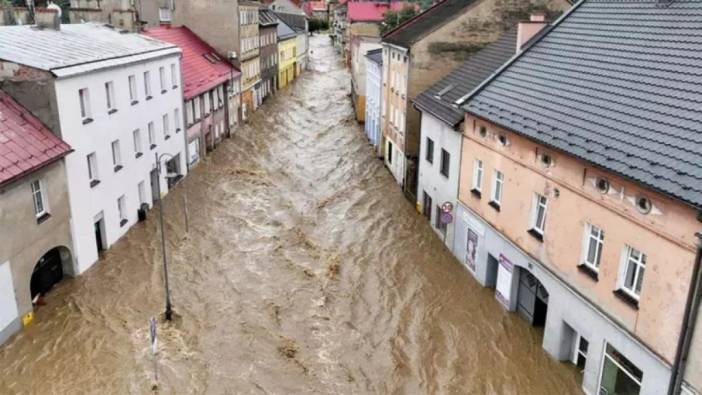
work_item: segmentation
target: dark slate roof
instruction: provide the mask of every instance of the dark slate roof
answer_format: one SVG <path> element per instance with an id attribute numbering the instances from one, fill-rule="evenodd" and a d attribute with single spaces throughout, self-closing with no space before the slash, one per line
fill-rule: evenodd
<path id="1" fill-rule="evenodd" d="M 515 28 L 503 33 L 498 40 L 474 54 L 467 60 L 445 77 L 423 92 L 418 95 L 414 102 L 417 107 L 423 112 L 429 113 L 454 128 L 464 120 L 464 111 L 454 104 L 456 100 L 468 94 L 494 73 L 516 53 L 517 29 Z"/>
<path id="2" fill-rule="evenodd" d="M 677 0 L 664 7 L 657 0 L 586 0 L 557 22 L 555 27 L 472 95 L 463 107 L 467 111 L 526 136 L 698 207 L 702 206 L 702 79 L 702 2 Z"/>
<path id="3" fill-rule="evenodd" d="M 438 27 L 452 20 L 454 16 L 459 16 L 465 8 L 472 4 L 477 0 L 445 0 L 435 4 L 426 10 L 386 33 L 383 37 L 383 41 L 392 44 L 408 48 L 414 43 L 422 38 L 425 34 L 434 30 Z"/>
<path id="4" fill-rule="evenodd" d="M 382 48 L 372 50 L 368 51 L 367 52 L 365 56 L 373 62 L 377 64 L 382 66 Z"/>
<path id="5" fill-rule="evenodd" d="M 303 14 L 297 14 L 281 12 L 275 12 L 279 19 L 280 19 L 293 29 L 296 32 L 306 31 L 306 16 Z"/>
<path id="6" fill-rule="evenodd" d="M 259 9 L 259 25 L 264 26 L 274 26 L 278 24 L 278 19 L 274 13 L 269 9 L 262 6 Z"/>
<path id="7" fill-rule="evenodd" d="M 295 31 L 282 20 L 277 17 L 277 14 L 274 13 L 278 22 L 277 27 L 277 33 L 278 41 L 286 40 L 287 39 L 296 37 Z"/>

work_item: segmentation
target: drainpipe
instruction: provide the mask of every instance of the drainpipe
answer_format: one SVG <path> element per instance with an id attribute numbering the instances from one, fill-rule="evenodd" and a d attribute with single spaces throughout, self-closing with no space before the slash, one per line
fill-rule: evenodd
<path id="1" fill-rule="evenodd" d="M 695 328 L 702 292 L 702 233 L 695 234 L 699 239 L 692 277 L 687 300 L 681 332 L 679 338 L 669 386 L 668 395 L 677 395 L 680 393 L 683 380 L 692 338 Z"/>

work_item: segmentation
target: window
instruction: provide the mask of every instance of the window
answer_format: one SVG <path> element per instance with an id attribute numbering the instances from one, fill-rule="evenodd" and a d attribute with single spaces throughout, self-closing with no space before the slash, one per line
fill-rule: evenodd
<path id="1" fill-rule="evenodd" d="M 171 22 L 171 11 L 169 8 L 165 7 L 161 7 L 160 9 L 159 7 L 159 21 L 162 22 Z"/>
<path id="2" fill-rule="evenodd" d="M 148 100 L 152 98 L 151 84 L 150 79 L 150 71 L 145 71 L 143 75 L 144 77 L 144 85 L 146 100 Z"/>
<path id="3" fill-rule="evenodd" d="M 166 140 L 170 138 L 169 118 L 168 114 L 164 114 L 162 118 L 163 128 L 164 135 L 164 139 Z"/>
<path id="4" fill-rule="evenodd" d="M 450 155 L 446 150 L 442 149 L 441 152 L 441 157 L 440 172 L 443 176 L 448 177 L 449 177 L 450 165 Z"/>
<path id="5" fill-rule="evenodd" d="M 393 146 L 391 142 L 389 141 L 388 140 L 387 153 L 388 163 L 391 164 L 392 164 L 392 160 Z"/>
<path id="6" fill-rule="evenodd" d="M 141 130 L 137 129 L 133 131 L 133 140 L 135 156 L 137 158 L 141 157 L 143 153 L 142 148 L 142 144 L 140 131 Z"/>
<path id="7" fill-rule="evenodd" d="M 473 174 L 473 178 L 472 191 L 480 193 L 481 192 L 483 173 L 483 162 L 477 158 L 474 162 Z"/>
<path id="8" fill-rule="evenodd" d="M 582 372 L 584 371 L 587 360 L 588 351 L 589 347 L 589 341 L 580 335 L 577 335 L 572 361 L 580 370 Z"/>
<path id="9" fill-rule="evenodd" d="M 150 149 L 154 149 L 156 147 L 156 143 L 155 128 L 154 122 L 149 122 L 148 125 L 148 136 L 150 147 Z"/>
<path id="10" fill-rule="evenodd" d="M 170 68 L 171 70 L 171 76 L 172 88 L 174 89 L 178 87 L 178 78 L 176 64 L 171 64 Z"/>
<path id="11" fill-rule="evenodd" d="M 441 217 L 443 212 L 440 206 L 438 205 L 437 204 L 435 211 L 436 215 L 435 222 L 435 227 L 442 232 L 443 235 L 446 236 L 447 226 L 447 224 L 443 223 L 441 219 Z"/>
<path id="12" fill-rule="evenodd" d="M 116 140 L 111 143 L 112 153 L 113 163 L 114 167 L 114 171 L 116 172 L 122 169 L 121 155 L 120 150 L 119 140 Z"/>
<path id="13" fill-rule="evenodd" d="M 493 177 L 492 190 L 491 201 L 491 205 L 499 209 L 501 203 L 501 199 L 503 188 L 504 177 L 503 173 L 497 170 L 494 170 Z"/>
<path id="14" fill-rule="evenodd" d="M 641 389 L 641 384 L 643 377 L 643 372 L 629 360 L 609 344 L 606 344 L 605 351 L 600 379 L 600 385 L 599 394 L 639 394 Z"/>
<path id="15" fill-rule="evenodd" d="M 180 131 L 181 129 L 181 124 L 180 111 L 177 107 L 174 111 L 174 121 L 175 131 L 176 133 Z"/>
<path id="16" fill-rule="evenodd" d="M 134 105 L 134 104 L 138 103 L 138 94 L 137 90 L 136 79 L 134 75 L 130 75 L 128 78 L 129 84 L 129 89 L 131 104 Z"/>
<path id="17" fill-rule="evenodd" d="M 201 117 L 201 107 L 200 96 L 198 96 L 193 99 L 193 103 L 195 118 L 196 121 L 200 119 Z"/>
<path id="18" fill-rule="evenodd" d="M 81 115 L 82 120 L 84 124 L 88 123 L 92 121 L 91 116 L 90 106 L 89 99 L 89 93 L 88 88 L 84 88 L 79 90 L 80 107 Z"/>
<path id="19" fill-rule="evenodd" d="M 143 204 L 147 203 L 146 192 L 145 183 L 146 182 L 142 181 L 138 183 L 138 193 L 140 204 Z"/>
<path id="20" fill-rule="evenodd" d="M 210 110 L 210 96 L 209 92 L 205 92 L 207 93 L 203 94 L 204 108 L 204 113 L 205 115 L 209 114 Z"/>
<path id="21" fill-rule="evenodd" d="M 426 152 L 425 157 L 427 162 L 432 163 L 433 163 L 434 144 L 433 140 L 427 137 L 426 140 Z"/>
<path id="22" fill-rule="evenodd" d="M 159 75 L 160 81 L 161 93 L 163 94 L 167 92 L 166 83 L 166 76 L 165 67 L 161 66 L 160 68 L 159 66 Z"/>
<path id="23" fill-rule="evenodd" d="M 623 274 L 623 278 L 620 279 L 621 283 L 621 288 L 630 296 L 638 300 L 641 291 L 646 262 L 646 255 L 633 247 L 626 246 L 624 252 Z"/>
<path id="24" fill-rule="evenodd" d="M 114 89 L 114 85 L 112 81 L 110 81 L 105 83 L 106 100 L 106 104 L 107 108 L 109 114 L 116 112 L 115 101 Z"/>
<path id="25" fill-rule="evenodd" d="M 48 213 L 46 201 L 42 186 L 42 180 L 37 180 L 33 182 L 32 181 L 31 185 L 34 207 L 35 214 L 36 218 L 40 218 L 46 216 Z"/>
<path id="26" fill-rule="evenodd" d="M 88 172 L 90 184 L 91 188 L 95 186 L 101 181 L 99 181 L 97 161 L 96 154 L 93 152 L 87 156 Z"/>
<path id="27" fill-rule="evenodd" d="M 429 220 L 431 220 L 431 213 L 432 205 L 433 205 L 431 196 L 425 191 L 423 191 L 423 196 L 422 215 L 424 216 Z"/>
<path id="28" fill-rule="evenodd" d="M 603 246 L 604 236 L 604 231 L 598 227 L 592 224 L 587 224 L 585 231 L 585 240 L 583 252 L 582 263 L 597 272 L 600 264 L 600 263 Z"/>
<path id="29" fill-rule="evenodd" d="M 185 106 L 186 112 L 186 125 L 189 126 L 194 122 L 193 115 L 193 105 L 192 100 L 187 102 L 186 102 Z"/>
<path id="30" fill-rule="evenodd" d="M 534 194 L 533 210 L 532 215 L 531 227 L 530 231 L 535 234 L 538 238 L 542 239 L 544 234 L 545 226 L 546 215 L 547 205 L 547 198 L 539 194 Z"/>
<path id="31" fill-rule="evenodd" d="M 128 222 L 126 212 L 126 203 L 125 196 L 123 195 L 118 198 L 117 203 L 120 222 L 120 226 L 123 226 Z"/>

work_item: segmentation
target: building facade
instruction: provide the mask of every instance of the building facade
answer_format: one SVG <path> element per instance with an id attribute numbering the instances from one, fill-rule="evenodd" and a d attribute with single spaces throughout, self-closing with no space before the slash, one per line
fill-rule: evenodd
<path id="1" fill-rule="evenodd" d="M 238 87 L 241 73 L 218 55 L 215 50 L 186 27 L 175 27 L 166 26 L 157 28 L 146 28 L 143 34 L 156 39 L 176 45 L 182 52 L 182 70 L 186 148 L 187 146 L 187 163 L 190 169 L 208 152 L 213 150 L 225 137 L 229 137 L 238 123 Z M 229 92 L 236 92 L 233 96 Z"/>
<path id="2" fill-rule="evenodd" d="M 307 17 L 303 14 L 299 14 L 280 12 L 276 12 L 276 15 L 290 27 L 296 33 L 295 77 L 298 77 L 307 67 L 307 60 L 309 35 L 309 31 Z"/>
<path id="3" fill-rule="evenodd" d="M 394 175 L 409 199 L 416 201 L 419 153 L 420 115 L 411 105 L 411 100 L 442 78 L 472 54 L 498 39 L 502 32 L 515 26 L 519 20 L 528 19 L 530 13 L 537 10 L 554 17 L 570 7 L 570 2 L 563 0 L 535 0 L 505 3 L 497 0 L 482 0 L 476 1 L 448 0 L 436 4 L 425 11 L 383 35 L 384 59 L 383 63 L 386 85 L 383 92 L 384 108 L 382 127 L 385 141 L 396 151 L 391 171 L 401 173 Z"/>
<path id="4" fill-rule="evenodd" d="M 245 122 L 251 113 L 261 104 L 261 73 L 259 55 L 259 3 L 248 1 L 239 1 L 239 20 L 240 46 L 241 52 L 239 56 L 240 62 L 240 68 L 242 73 L 241 80 L 241 86 L 242 118 Z"/>
<path id="5" fill-rule="evenodd" d="M 296 34 L 293 29 L 280 19 L 278 19 L 277 31 L 278 69 L 278 75 L 277 79 L 278 85 L 278 89 L 282 89 L 291 83 L 295 78 L 296 47 L 297 43 Z"/>
<path id="6" fill-rule="evenodd" d="M 681 34 L 666 34 L 683 19 L 688 23 L 702 22 L 702 8 L 686 9 L 686 3 L 671 3 L 668 8 L 646 1 L 624 3 L 582 1 L 483 84 L 455 102 L 465 111 L 458 211 L 454 249 L 481 284 L 495 288 L 496 299 L 534 325 L 544 325 L 543 348 L 556 359 L 575 363 L 583 373 L 583 391 L 589 394 L 649 394 L 678 393 L 671 385 L 672 374 L 679 371 L 680 339 L 693 330 L 684 324 L 688 312 L 700 308 L 690 304 L 691 284 L 699 263 L 698 248 L 699 216 L 702 200 L 698 177 L 702 158 L 689 116 L 695 113 L 686 92 L 700 89 L 680 71 L 680 65 L 700 51 L 699 44 L 689 45 Z M 608 46 L 599 46 L 596 32 L 608 31 Z M 658 48 L 650 48 L 650 34 L 660 39 Z M 626 21 L 617 18 L 623 11 L 633 19 Z M 558 49 L 558 57 L 542 56 Z"/>
<path id="7" fill-rule="evenodd" d="M 353 35 L 351 38 L 351 85 L 352 101 L 355 111 L 356 120 L 359 122 L 365 122 L 366 104 L 366 68 L 367 60 L 365 55 L 370 51 L 381 48 L 380 37 Z"/>
<path id="8" fill-rule="evenodd" d="M 40 119 L 75 150 L 65 161 L 70 207 L 76 274 L 85 271 L 98 260 L 100 252 L 115 243 L 137 220 L 137 211 L 145 205 L 150 206 L 159 193 L 165 194 L 176 179 L 187 172 L 183 132 L 182 89 L 180 77 L 180 51 L 177 47 L 134 34 L 125 34 L 103 25 L 83 24 L 58 25 L 53 28 L 36 29 L 30 26 L 13 26 L 0 29 L 0 37 L 6 44 L 0 50 L 0 60 L 3 70 L 13 70 L 2 75 L 3 89 Z M 156 171 L 156 155 L 165 171 Z M 20 55 L 33 48 L 30 56 Z"/>
<path id="9" fill-rule="evenodd" d="M 73 258 L 67 183 L 63 158 L 71 153 L 70 147 L 49 131 L 40 121 L 8 95 L 0 90 L 0 144 L 3 154 L 0 158 L 0 236 L 3 241 L 0 245 L 0 345 L 22 328 L 22 323 L 31 321 L 34 299 L 43 297 L 66 275 L 75 275 L 76 270 Z M 15 158 L 14 162 L 5 158 Z"/>
<path id="10" fill-rule="evenodd" d="M 381 138 L 380 125 L 380 119 L 382 99 L 382 49 L 376 49 L 367 52 L 365 57 L 366 63 L 366 78 L 365 125 L 364 129 L 367 137 L 374 148 L 377 156 L 381 158 L 380 145 Z"/>
<path id="11" fill-rule="evenodd" d="M 262 100 L 274 94 L 277 87 L 278 61 L 278 48 L 277 31 L 278 19 L 272 11 L 262 6 L 259 10 L 260 57 L 261 67 L 260 65 L 261 72 Z"/>

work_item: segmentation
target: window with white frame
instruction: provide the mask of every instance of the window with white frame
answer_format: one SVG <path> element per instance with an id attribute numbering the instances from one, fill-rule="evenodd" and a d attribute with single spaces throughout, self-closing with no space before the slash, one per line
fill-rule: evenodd
<path id="1" fill-rule="evenodd" d="M 193 99 L 194 117 L 196 122 L 197 121 L 201 118 L 201 111 L 200 96 L 198 96 Z"/>
<path id="2" fill-rule="evenodd" d="M 90 186 L 93 187 L 99 183 L 98 167 L 97 163 L 96 152 L 87 155 L 88 174 L 89 176 Z"/>
<path id="3" fill-rule="evenodd" d="M 583 250 L 582 263 L 595 271 L 598 271 L 602 254 L 604 239 L 604 231 L 595 225 L 588 223 L 585 227 L 585 232 Z"/>
<path id="4" fill-rule="evenodd" d="M 88 123 L 91 118 L 90 104 L 89 93 L 88 88 L 79 89 L 79 95 L 80 105 L 81 117 L 84 123 Z"/>
<path id="5" fill-rule="evenodd" d="M 160 22 L 171 22 L 171 11 L 169 8 L 165 7 L 161 7 L 160 9 L 159 7 L 159 18 Z"/>
<path id="6" fill-rule="evenodd" d="M 621 289 L 631 296 L 638 300 L 642 286 L 646 263 L 646 255 L 633 247 L 626 245 L 623 253 L 624 257 L 619 280 Z"/>
<path id="7" fill-rule="evenodd" d="M 168 114 L 164 114 L 162 118 L 163 127 L 164 139 L 166 139 L 166 140 L 170 138 L 170 133 L 169 116 Z"/>
<path id="8" fill-rule="evenodd" d="M 106 102 L 106 106 L 109 113 L 113 113 L 116 109 L 115 97 L 114 90 L 114 85 L 112 81 L 110 81 L 105 83 Z"/>
<path id="9" fill-rule="evenodd" d="M 478 159 L 474 159 L 473 174 L 472 190 L 477 192 L 481 192 L 483 175 L 483 162 Z"/>
<path id="10" fill-rule="evenodd" d="M 504 176 L 503 173 L 495 169 L 493 173 L 493 178 L 491 196 L 491 202 L 498 207 L 501 205 L 501 199 L 503 191 Z"/>
<path id="11" fill-rule="evenodd" d="M 133 131 L 133 142 L 135 157 L 138 158 L 143 154 L 142 146 L 142 142 L 140 129 L 137 129 Z"/>
<path id="12" fill-rule="evenodd" d="M 531 224 L 530 230 L 534 231 L 539 235 L 543 236 L 545 230 L 545 226 L 547 207 L 547 198 L 535 192 L 533 200 L 533 204 Z"/>
<path id="13" fill-rule="evenodd" d="M 126 199 L 124 195 L 123 195 L 119 197 L 117 201 L 118 211 L 120 222 L 120 226 L 124 226 L 128 221 L 127 219 L 126 208 Z"/>
<path id="14" fill-rule="evenodd" d="M 165 67 L 161 66 L 160 68 L 159 66 L 159 75 L 161 91 L 162 94 L 167 92 L 166 83 L 167 85 L 166 78 L 166 74 Z"/>
<path id="15" fill-rule="evenodd" d="M 147 202 L 146 191 L 145 182 L 141 180 L 138 184 L 138 193 L 140 204 L 144 204 L 149 202 Z"/>
<path id="16" fill-rule="evenodd" d="M 175 131 L 176 133 L 180 131 L 181 129 L 181 124 L 180 111 L 177 107 L 175 110 L 174 108 L 174 123 Z"/>
<path id="17" fill-rule="evenodd" d="M 441 151 L 440 174 L 444 176 L 445 177 L 449 177 L 450 165 L 450 154 L 446 150 L 442 148 Z"/>
<path id="18" fill-rule="evenodd" d="M 144 90 L 147 101 L 148 100 L 152 97 L 151 83 L 150 76 L 150 71 L 146 71 L 143 73 L 144 83 Z"/>
<path id="19" fill-rule="evenodd" d="M 116 140 L 111 143 L 112 156 L 114 169 L 115 173 L 116 172 L 122 169 L 122 163 L 121 158 L 120 145 L 119 140 Z"/>
<path id="20" fill-rule="evenodd" d="M 33 196 L 34 209 L 36 218 L 42 217 L 48 214 L 48 210 L 46 198 L 43 187 L 43 184 L 41 180 L 36 180 L 31 183 L 32 196 Z"/>
<path id="21" fill-rule="evenodd" d="M 178 80 L 177 69 L 176 64 L 172 64 L 170 65 L 171 73 L 171 78 L 172 86 L 174 89 L 178 87 Z"/>
<path id="22" fill-rule="evenodd" d="M 129 75 L 128 80 L 129 86 L 130 100 L 132 104 L 136 104 L 138 101 L 138 96 L 136 79 L 135 75 Z"/>
<path id="23" fill-rule="evenodd" d="M 206 115 L 210 113 L 210 96 L 209 92 L 205 92 L 207 93 L 203 94 L 204 106 L 204 114 Z"/>
<path id="24" fill-rule="evenodd" d="M 150 148 L 150 149 L 154 149 L 156 146 L 155 125 L 153 121 L 149 122 L 147 127 L 148 137 Z"/>

